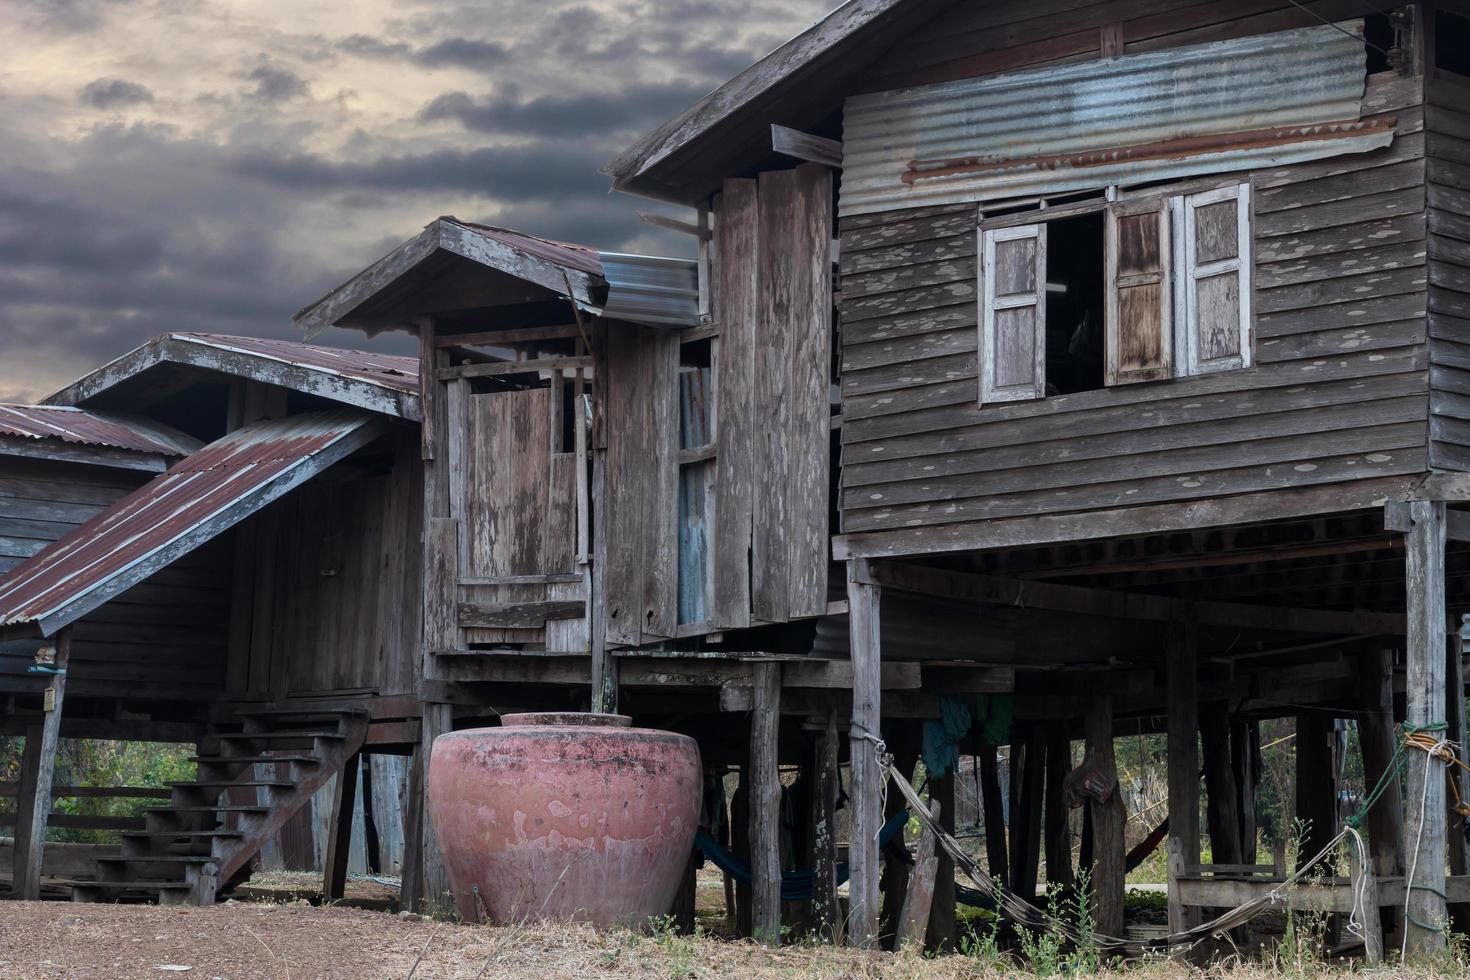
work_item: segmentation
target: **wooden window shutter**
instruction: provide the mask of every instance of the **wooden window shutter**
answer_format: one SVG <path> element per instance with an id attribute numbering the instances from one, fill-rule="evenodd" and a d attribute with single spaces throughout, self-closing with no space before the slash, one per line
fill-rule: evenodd
<path id="1" fill-rule="evenodd" d="M 1173 199 L 1175 222 L 1179 231 L 1175 248 L 1177 325 L 1175 338 L 1181 362 L 1177 373 L 1194 375 L 1251 366 L 1252 358 L 1250 331 L 1252 286 L 1251 259 L 1250 185 L 1243 184 Z"/>
<path id="2" fill-rule="evenodd" d="M 1107 211 L 1105 248 L 1107 281 L 1105 382 L 1108 386 L 1165 379 L 1172 375 L 1173 345 L 1172 288 L 1170 282 L 1170 222 L 1164 198 L 1112 205 Z"/>
<path id="3" fill-rule="evenodd" d="M 981 268 L 980 403 L 1042 398 L 1045 390 L 1046 245 L 1044 224 L 981 230 Z"/>

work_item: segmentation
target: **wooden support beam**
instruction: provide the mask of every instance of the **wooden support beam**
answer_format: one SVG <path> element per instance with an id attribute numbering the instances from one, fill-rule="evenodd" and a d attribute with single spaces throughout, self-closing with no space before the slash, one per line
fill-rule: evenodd
<path id="1" fill-rule="evenodd" d="M 17 800 L 18 819 L 14 846 L 13 889 L 16 896 L 24 900 L 38 900 L 51 795 L 71 644 L 71 629 L 69 625 L 60 631 L 55 640 L 54 666 L 58 670 L 43 696 L 45 713 L 41 726 L 29 729 L 24 762 L 26 769 L 22 774 L 22 794 Z M 39 740 L 33 753 L 30 740 L 38 735 Z"/>
<path id="2" fill-rule="evenodd" d="M 817 784 L 812 795 L 813 813 L 814 875 L 811 919 L 817 941 L 824 944 L 841 945 L 843 921 L 836 877 L 837 847 L 835 828 L 836 803 L 840 791 L 839 746 L 836 708 L 827 710 L 825 728 L 816 740 Z"/>
<path id="3" fill-rule="evenodd" d="M 458 604 L 457 613 L 458 626 L 466 627 L 539 629 L 544 627 L 549 620 L 581 619 L 586 613 L 586 603 L 581 600 L 563 600 L 508 604 L 493 604 L 462 602 Z"/>
<path id="4" fill-rule="evenodd" d="M 980 765 L 980 793 L 983 805 L 984 828 L 988 871 L 996 880 L 1007 883 L 1009 871 L 1003 798 L 1000 785 L 996 755 L 997 747 L 984 741 L 983 736 L 979 759 Z"/>
<path id="5" fill-rule="evenodd" d="M 1337 821 L 1336 800 L 1337 785 L 1332 760 L 1331 740 L 1335 737 L 1332 717 L 1323 711 L 1304 711 L 1297 715 L 1297 735 L 1295 741 L 1295 779 L 1296 819 L 1307 826 L 1299 860 L 1304 862 L 1317 854 L 1335 834 Z"/>
<path id="6" fill-rule="evenodd" d="M 881 672 L 880 611 L 881 589 L 872 583 L 867 561 L 859 559 L 848 562 L 848 589 L 851 661 L 854 667 L 850 740 L 851 784 L 849 815 L 850 911 L 847 936 L 849 945 L 871 948 L 877 939 L 879 859 L 877 837 L 882 822 L 879 760 L 876 751 L 881 738 Z"/>
<path id="7" fill-rule="evenodd" d="M 1158 595 L 1126 592 L 934 569 L 912 564 L 877 562 L 870 565 L 872 582 L 885 587 L 947 598 L 1113 618 L 1165 622 L 1187 622 L 1221 627 L 1364 636 L 1402 634 L 1406 621 L 1398 614 L 1351 611 L 1346 612 L 1193 600 Z"/>
<path id="8" fill-rule="evenodd" d="M 1029 902 L 1036 894 L 1038 882 L 1042 832 L 1046 746 L 1046 732 L 1038 726 L 1032 726 L 1019 740 L 1013 736 L 1011 754 L 1011 871 L 1009 876 L 1010 888 Z"/>
<path id="9" fill-rule="evenodd" d="M 357 794 L 358 776 L 364 758 L 359 751 L 351 756 L 337 775 L 323 871 L 323 897 L 326 902 L 340 901 L 344 896 L 352 832 L 353 812 Z"/>
<path id="10" fill-rule="evenodd" d="M 1177 855 L 1182 864 L 1199 864 L 1201 851 L 1199 821 L 1198 674 L 1197 627 L 1192 623 L 1178 623 L 1170 627 L 1166 654 L 1167 716 L 1167 767 L 1170 861 Z M 1197 924 L 1198 911 L 1181 905 L 1177 889 L 1171 881 L 1168 899 L 1170 931 L 1178 932 Z"/>
<path id="11" fill-rule="evenodd" d="M 619 664 L 608 652 L 606 640 L 607 585 L 606 580 L 607 534 L 606 449 L 592 450 L 590 495 L 593 519 L 591 525 L 592 558 L 588 607 L 590 611 L 591 653 L 590 704 L 594 712 L 614 713 L 618 710 Z"/>
<path id="12" fill-rule="evenodd" d="M 1229 739 L 1230 717 L 1227 703 L 1218 700 L 1201 703 L 1199 711 L 1199 718 L 1208 808 L 1207 820 L 1211 843 L 1212 864 L 1241 864 L 1242 856 L 1237 809 L 1239 800 L 1234 777 Z"/>
<path id="13" fill-rule="evenodd" d="M 1359 677 L 1360 689 L 1360 745 L 1366 787 L 1373 788 L 1393 763 L 1397 742 L 1395 730 L 1393 684 L 1393 664 L 1391 651 L 1376 648 L 1360 655 Z M 1405 872 L 1403 810 L 1400 776 L 1394 775 L 1389 781 L 1378 803 L 1367 812 L 1367 829 L 1375 873 L 1380 877 L 1401 876 Z"/>
<path id="14" fill-rule="evenodd" d="M 516 328 L 457 334 L 440 334 L 436 337 L 435 346 L 441 349 L 476 346 L 496 346 L 508 344 L 573 339 L 582 336 L 582 330 L 575 324 Z"/>
<path id="15" fill-rule="evenodd" d="M 1466 725 L 1463 674 L 1462 640 L 1458 630 L 1446 645 L 1446 738 L 1460 746 L 1466 746 Z M 1470 874 L 1470 844 L 1463 833 L 1455 832 L 1447 835 L 1449 874 L 1459 876 Z M 1446 770 L 1446 778 L 1453 783 L 1459 799 L 1470 801 L 1470 775 L 1460 766 L 1449 766 Z M 1470 922 L 1470 908 L 1457 904 L 1449 909 L 1455 931 L 1461 934 Z M 1454 821 L 1457 828 L 1460 821 Z"/>
<path id="16" fill-rule="evenodd" d="M 899 917 L 894 946 L 896 950 L 912 944 L 925 942 L 934 901 L 937 877 L 938 853 L 936 836 L 929 825 L 924 824 L 918 844 L 915 860 Z M 931 800 L 929 813 L 936 822 L 942 813 L 939 802 Z"/>
<path id="17" fill-rule="evenodd" d="M 1111 695 L 1101 694 L 1087 713 L 1084 725 L 1088 755 L 1103 777 L 1115 783 L 1113 791 L 1106 803 L 1092 805 L 1094 838 L 1091 882 L 1094 908 L 1094 927 L 1101 935 L 1122 936 L 1123 922 L 1125 875 L 1125 847 L 1124 834 L 1126 818 L 1121 785 L 1117 784 L 1117 771 L 1113 743 L 1113 712 Z"/>
<path id="18" fill-rule="evenodd" d="M 840 169 L 843 164 L 843 145 L 841 141 L 816 136 L 773 123 L 771 127 L 772 151 L 799 159 Z"/>
<path id="19" fill-rule="evenodd" d="M 470 364 L 442 368 L 436 373 L 440 382 L 464 379 L 507 376 L 521 374 L 561 371 L 579 369 L 590 374 L 594 367 L 594 362 L 592 357 L 578 355 Z"/>
<path id="20" fill-rule="evenodd" d="M 701 243 L 709 241 L 712 237 L 712 233 L 708 227 L 694 223 L 680 220 L 667 215 L 639 210 L 635 211 L 640 221 L 645 224 L 663 229 L 693 235 Z"/>
<path id="21" fill-rule="evenodd" d="M 1409 505 L 1406 560 L 1407 632 L 1406 724 L 1422 728 L 1445 723 L 1445 597 L 1444 564 L 1447 509 L 1442 501 L 1412 501 Z M 1405 944 L 1406 956 L 1420 961 L 1441 955 L 1445 945 L 1446 905 L 1442 890 L 1447 855 L 1446 832 L 1445 781 L 1435 764 L 1426 769 L 1419 752 L 1412 754 L 1407 767 L 1406 782 L 1408 801 L 1406 828 L 1411 828 L 1417 851 L 1405 856 L 1410 871 Z"/>
<path id="22" fill-rule="evenodd" d="M 933 893 L 925 939 L 926 949 L 933 952 L 955 952 L 958 948 L 956 896 L 954 862 L 947 851 L 935 843 L 936 866 Z M 952 769 L 941 777 L 930 776 L 928 789 L 930 798 L 938 809 L 937 819 L 942 829 L 953 835 L 956 828 L 955 792 L 956 774 Z M 925 853 L 921 842 L 920 855 Z"/>
<path id="23" fill-rule="evenodd" d="M 1470 511 L 1445 509 L 1445 535 L 1447 540 L 1462 542 L 1470 542 Z M 1386 530 L 1404 532 L 1410 531 L 1412 524 L 1410 515 L 1413 504 L 1409 502 L 1388 502 L 1384 509 L 1384 525 Z"/>
<path id="24" fill-rule="evenodd" d="M 1230 748 L 1237 801 L 1236 811 L 1241 849 L 1240 860 L 1242 864 L 1255 864 L 1257 856 L 1257 838 L 1256 791 L 1259 778 L 1259 721 L 1254 719 L 1234 718 L 1230 725 Z"/>
<path id="25" fill-rule="evenodd" d="M 778 758 L 781 676 L 781 665 L 778 661 L 751 664 L 755 697 L 750 729 L 750 863 L 752 871 L 752 937 L 762 945 L 777 946 L 781 943 L 781 861 L 780 857 L 781 807 L 781 788 Z"/>
<path id="26" fill-rule="evenodd" d="M 905 830 L 901 829 L 895 838 L 881 848 L 882 860 L 879 887 L 880 891 L 879 948 L 894 950 L 903 904 L 909 884 L 911 865 L 906 859 L 908 855 Z M 893 771 L 911 780 L 918 762 L 919 744 L 917 739 L 909 737 L 916 727 L 912 722 L 895 730 L 890 722 L 889 749 L 893 756 Z M 884 799 L 883 823 L 894 818 L 905 809 L 905 799 L 890 787 Z"/>
<path id="27" fill-rule="evenodd" d="M 1049 726 L 1046 733 L 1045 842 L 1046 877 L 1049 886 L 1071 887 L 1074 879 L 1071 857 L 1071 838 L 1068 809 L 1064 797 L 1064 782 L 1071 769 L 1071 741 L 1065 726 Z"/>

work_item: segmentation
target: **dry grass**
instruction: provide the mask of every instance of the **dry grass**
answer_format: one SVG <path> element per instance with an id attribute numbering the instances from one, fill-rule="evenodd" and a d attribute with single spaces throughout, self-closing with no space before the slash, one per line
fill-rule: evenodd
<path id="1" fill-rule="evenodd" d="M 874 980 L 972 980 L 1028 976 L 1016 967 L 959 956 L 933 958 L 800 946 L 768 951 L 751 943 L 661 934 L 605 933 L 574 925 L 515 928 L 470 927 L 345 908 L 314 908 L 300 902 L 283 905 L 228 904 L 205 909 L 0 902 L 0 978 L 156 978 L 168 976 L 301 980 L 307 978 L 407 978 L 411 972 L 416 980 L 486 977 L 501 980 L 567 980 L 604 977 L 685 980 L 734 977 L 743 980 L 870 978 Z M 1201 971 L 1181 964 L 1155 962 L 1099 975 L 1137 980 L 1173 980 L 1189 977 L 1247 980 L 1358 975 L 1427 980 L 1466 975 L 1460 968 L 1362 971 L 1309 966 L 1284 974 L 1252 964 Z M 162 966 L 188 966 L 188 971 L 163 971 Z"/>

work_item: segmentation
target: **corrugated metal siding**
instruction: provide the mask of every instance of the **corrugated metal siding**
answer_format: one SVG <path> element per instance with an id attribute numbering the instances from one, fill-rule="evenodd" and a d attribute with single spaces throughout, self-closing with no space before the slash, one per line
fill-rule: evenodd
<path id="1" fill-rule="evenodd" d="M 0 405 L 0 435 L 39 439 L 58 439 L 67 443 L 115 448 L 145 453 L 172 456 L 184 455 L 199 447 L 200 443 L 186 435 L 149 422 L 96 413 L 70 407 L 19 405 Z"/>
<path id="2" fill-rule="evenodd" d="M 256 423 L 228 435 L 197 452 L 0 578 L 0 625 L 38 621 L 78 599 L 122 579 L 148 557 L 200 530 L 205 524 L 372 421 L 372 417 L 356 412 L 329 412 Z"/>
<path id="3" fill-rule="evenodd" d="M 697 266 L 692 260 L 604 252 L 600 254 L 604 277 L 610 289 L 602 313 L 606 317 L 647 324 L 694 325 L 699 322 L 699 292 Z"/>
<path id="4" fill-rule="evenodd" d="M 1313 127 L 1358 120 L 1364 87 L 1365 55 L 1362 43 L 1332 26 L 1322 26 L 1149 53 L 851 97 L 845 105 L 844 160 L 840 213 L 844 216 L 928 205 L 972 202 L 1292 163 L 1386 146 L 1392 137 L 1386 130 L 1312 132 Z M 1172 146 L 1168 143 L 1226 134 L 1243 134 L 1237 145 Z M 1361 20 L 1343 25 L 1343 29 L 1361 35 Z"/>

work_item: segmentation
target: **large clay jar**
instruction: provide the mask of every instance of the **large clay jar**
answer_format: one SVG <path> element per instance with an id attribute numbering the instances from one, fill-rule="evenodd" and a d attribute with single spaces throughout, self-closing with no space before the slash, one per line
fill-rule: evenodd
<path id="1" fill-rule="evenodd" d="M 689 737 L 663 731 L 631 728 L 629 717 L 609 714 L 540 713 L 504 715 L 501 727 L 458 731 L 438 737 L 433 744 L 428 783 L 429 807 L 459 913 L 466 921 L 510 923 L 542 919 L 634 926 L 669 911 L 689 856 L 700 813 L 702 782 L 698 745 Z"/>

